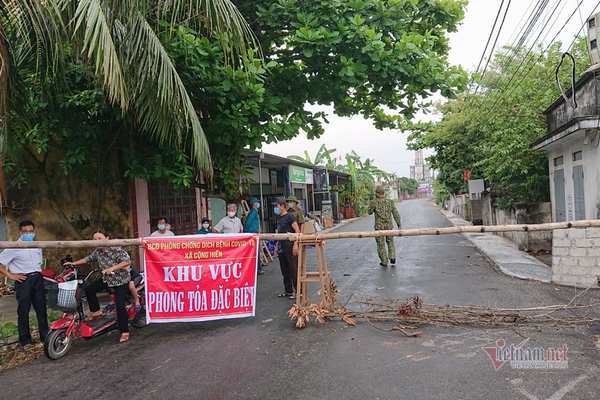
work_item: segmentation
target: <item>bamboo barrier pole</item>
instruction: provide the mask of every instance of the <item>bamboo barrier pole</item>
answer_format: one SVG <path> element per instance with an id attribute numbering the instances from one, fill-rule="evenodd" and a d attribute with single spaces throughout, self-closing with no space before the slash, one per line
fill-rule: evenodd
<path id="1" fill-rule="evenodd" d="M 260 240 L 275 240 L 279 241 L 286 240 L 294 241 L 298 240 L 307 241 L 362 238 L 428 236 L 467 233 L 523 232 L 547 231 L 560 229 L 581 228 L 600 227 L 600 219 L 594 220 L 584 220 L 568 222 L 533 224 L 482 226 L 473 226 L 469 225 L 463 226 L 432 228 L 414 228 L 408 229 L 329 233 L 301 234 L 258 234 Z M 133 239 L 89 240 L 65 241 L 0 241 L 0 249 L 13 248 L 90 248 L 120 246 L 139 246 L 143 245 L 144 238 L 134 238 Z"/>

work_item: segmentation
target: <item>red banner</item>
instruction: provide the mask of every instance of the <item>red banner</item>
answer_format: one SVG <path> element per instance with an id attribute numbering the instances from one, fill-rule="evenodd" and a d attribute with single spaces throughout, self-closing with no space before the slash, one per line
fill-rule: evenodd
<path id="1" fill-rule="evenodd" d="M 144 238 L 144 255 L 146 286 L 146 314 L 148 323 L 199 321 L 255 316 L 256 278 L 258 251 L 258 236 L 249 234 L 208 235 Z"/>

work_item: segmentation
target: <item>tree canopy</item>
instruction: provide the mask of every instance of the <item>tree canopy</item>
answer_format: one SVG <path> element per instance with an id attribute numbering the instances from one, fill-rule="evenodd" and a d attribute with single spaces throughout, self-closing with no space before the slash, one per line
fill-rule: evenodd
<path id="1" fill-rule="evenodd" d="M 139 132 L 148 135 L 160 144 L 168 144 L 174 148 L 189 150 L 194 163 L 199 169 L 210 172 L 211 164 L 208 144 L 197 113 L 179 73 L 160 40 L 160 32 L 181 23 L 208 34 L 215 34 L 225 55 L 232 61 L 245 58 L 248 46 L 253 42 L 253 37 L 246 22 L 230 0 L 177 0 L 173 1 L 151 0 L 118 1 L 106 0 L 59 0 L 27 1 L 2 1 L 0 9 L 0 50 L 2 61 L 0 73 L 0 110 L 2 124 L 10 123 L 10 108 L 18 108 L 19 80 L 18 70 L 34 63 L 39 78 L 43 81 L 56 76 L 60 78 L 66 64 L 74 58 L 89 66 L 109 102 L 119 108 L 133 120 Z M 4 148 L 7 130 L 0 131 L 0 151 Z"/>
<path id="2" fill-rule="evenodd" d="M 294 136 L 302 129 L 311 138 L 322 133 L 322 113 L 305 111 L 305 104 L 333 104 L 335 113 L 341 116 L 361 115 L 374 121 L 378 128 L 402 128 L 430 94 L 437 92 L 450 97 L 466 83 L 466 76 L 462 69 L 448 65 L 448 33 L 456 30 L 463 17 L 466 0 L 234 0 L 248 20 L 259 41 L 270 68 L 269 78 L 266 82 L 267 96 L 275 102 L 276 106 L 269 115 L 269 122 L 283 121 Z M 280 140 L 280 136 L 267 136 L 268 140 Z"/>
<path id="3" fill-rule="evenodd" d="M 462 0 L 330 0 L 308 1 L 287 0 L 267 1 L 153 1 L 119 2 L 114 11 L 106 13 L 112 1 L 80 0 L 69 2 L 76 9 L 61 20 L 69 27 L 57 26 L 57 33 L 74 29 L 62 43 L 63 71 L 78 70 L 77 74 L 40 79 L 38 65 L 33 57 L 24 57 L 15 75 L 23 84 L 31 80 L 35 85 L 21 85 L 10 116 L 22 118 L 17 129 L 11 130 L 15 144 L 36 150 L 38 159 L 45 152 L 59 151 L 69 155 L 64 173 L 80 172 L 102 144 L 117 142 L 121 176 L 154 179 L 168 178 L 176 185 L 189 186 L 198 182 L 198 159 L 209 162 L 198 153 L 198 144 L 206 143 L 211 153 L 210 163 L 218 173 L 214 178 L 216 189 L 232 199 L 239 195 L 240 179 L 244 172 L 242 149 L 257 149 L 264 143 L 289 139 L 305 132 L 310 139 L 322 134 L 326 115 L 305 109 L 307 104 L 333 105 L 338 115 L 361 115 L 374 120 L 378 128 L 404 126 L 431 93 L 439 92 L 449 97 L 465 85 L 467 77 L 462 70 L 448 65 L 448 32 L 454 31 L 462 18 L 466 2 Z M 72 96 L 83 116 L 100 114 L 97 124 L 87 118 L 80 129 L 90 130 L 83 135 L 69 124 L 57 124 L 65 136 L 57 141 L 57 130 L 47 128 L 51 123 L 74 117 Z M 232 5 L 237 6 L 253 31 L 262 53 L 251 47 L 242 19 Z M 18 112 L 26 102 L 40 103 L 52 109 L 34 107 L 27 115 Z M 49 139 L 47 148 L 31 146 L 32 136 Z M 146 22 L 128 6 L 139 4 Z M 16 40 L 18 31 L 11 27 L 11 40 Z M 198 16 L 199 20 L 188 21 L 187 16 Z M 195 121 L 199 116 L 203 135 Z M 151 13 L 160 6 L 164 12 Z M 28 172 L 13 166 L 12 171 Z M 37 126 L 34 136 L 30 129 Z"/>

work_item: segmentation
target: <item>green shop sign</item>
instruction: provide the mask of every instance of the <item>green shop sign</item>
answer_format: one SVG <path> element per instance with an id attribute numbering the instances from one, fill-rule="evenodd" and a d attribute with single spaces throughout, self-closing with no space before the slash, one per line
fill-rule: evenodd
<path id="1" fill-rule="evenodd" d="M 305 168 L 293 165 L 289 165 L 289 176 L 290 182 L 295 183 L 307 183 L 306 170 Z"/>

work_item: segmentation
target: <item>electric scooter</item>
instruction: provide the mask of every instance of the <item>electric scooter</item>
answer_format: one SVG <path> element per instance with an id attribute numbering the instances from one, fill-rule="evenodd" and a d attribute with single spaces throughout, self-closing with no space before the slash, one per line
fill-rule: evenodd
<path id="1" fill-rule="evenodd" d="M 85 318 L 83 306 L 84 290 L 86 283 L 101 279 L 99 270 L 93 270 L 82 279 L 78 279 L 81 274 L 78 266 L 67 264 L 73 260 L 68 256 L 60 260 L 64 270 L 57 276 L 52 270 L 46 269 L 42 272 L 48 294 L 48 307 L 61 309 L 64 313 L 60 319 L 52 323 L 44 344 L 45 355 L 52 360 L 57 360 L 65 356 L 70 349 L 74 339 L 79 338 L 89 339 L 103 334 L 117 328 L 115 297 L 114 293 L 111 293 L 111 303 L 103 307 L 103 317 L 97 319 L 89 320 Z M 144 282 L 143 275 L 136 273 L 133 279 L 141 304 L 141 309 L 137 313 L 132 300 L 126 306 L 130 324 L 135 327 L 142 327 L 146 324 L 144 303 Z M 62 283 L 67 283 L 76 288 L 68 296 L 74 296 L 70 301 L 71 306 L 68 308 L 62 307 L 58 298 L 65 293 L 60 294 Z"/>

